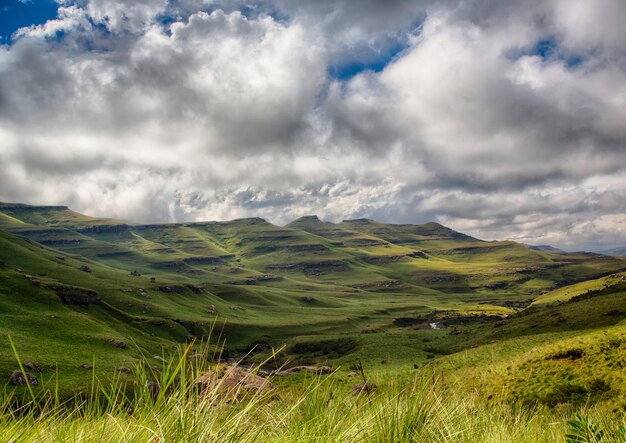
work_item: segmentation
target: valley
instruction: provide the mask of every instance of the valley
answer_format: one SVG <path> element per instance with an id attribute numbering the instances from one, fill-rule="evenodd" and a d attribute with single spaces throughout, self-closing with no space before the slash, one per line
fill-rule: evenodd
<path id="1" fill-rule="evenodd" d="M 0 329 L 3 341 L 0 372 L 7 380 L 18 364 L 6 338 L 10 336 L 21 359 L 43 367 L 40 388 L 58 379 L 61 393 L 67 398 L 88 388 L 93 371 L 105 380 L 122 367 L 133 367 L 147 355 L 168 355 L 190 340 L 221 339 L 222 358 L 243 359 L 246 364 L 265 361 L 275 349 L 282 349 L 270 367 L 286 367 L 302 364 L 326 364 L 347 369 L 358 360 L 371 370 L 405 370 L 434 365 L 452 365 L 462 355 L 479 355 L 485 349 L 514 341 L 548 346 L 563 339 L 594 333 L 602 328 L 619 328 L 626 315 L 625 284 L 626 259 L 588 253 L 568 253 L 537 250 L 511 241 L 485 242 L 434 223 L 422 225 L 391 225 L 363 219 L 329 223 L 310 215 L 281 228 L 257 218 L 230 221 L 149 225 L 88 217 L 64 207 L 43 207 L 0 203 L 0 301 L 3 313 Z M 624 395 L 622 382 L 615 384 L 616 396 Z M 131 380 L 130 373 L 119 376 Z"/>

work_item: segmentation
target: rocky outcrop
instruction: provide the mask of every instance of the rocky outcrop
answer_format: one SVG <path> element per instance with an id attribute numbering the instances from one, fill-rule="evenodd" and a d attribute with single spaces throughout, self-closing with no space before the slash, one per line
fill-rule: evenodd
<path id="1" fill-rule="evenodd" d="M 396 288 L 402 286 L 402 282 L 398 280 L 384 280 L 354 285 L 350 286 L 357 289 L 375 289 Z"/>
<path id="2" fill-rule="evenodd" d="M 31 370 L 35 372 L 41 373 L 43 370 L 43 368 L 39 365 L 33 362 L 27 362 L 22 365 L 26 368 Z"/>
<path id="3" fill-rule="evenodd" d="M 226 260 L 234 258 L 234 255 L 226 255 L 224 256 L 201 256 L 186 258 L 182 260 L 184 264 L 193 265 L 215 265 L 222 264 Z"/>
<path id="4" fill-rule="evenodd" d="M 129 230 L 130 226 L 126 224 L 102 224 L 100 225 L 94 225 L 83 228 L 77 230 L 77 232 L 89 234 L 116 233 L 123 232 Z"/>
<path id="5" fill-rule="evenodd" d="M 250 393 L 265 392 L 274 388 L 274 386 L 268 379 L 234 366 L 228 366 L 222 371 L 218 368 L 208 372 L 199 377 L 196 383 L 203 394 L 207 394 L 216 390 L 223 394 L 233 396 L 243 393 Z"/>
<path id="6" fill-rule="evenodd" d="M 160 286 L 156 288 L 163 293 L 175 293 L 179 294 L 184 293 L 185 289 L 181 286 Z"/>
<path id="7" fill-rule="evenodd" d="M 288 252 L 323 252 L 328 250 L 328 248 L 321 244 L 297 244 L 295 245 L 288 245 L 283 247 L 284 250 Z"/>
<path id="8" fill-rule="evenodd" d="M 25 273 L 24 277 L 32 282 L 35 287 L 41 287 L 41 281 L 38 279 L 30 275 L 26 274 Z"/>
<path id="9" fill-rule="evenodd" d="M 499 244 L 501 245 L 477 246 L 468 246 L 455 248 L 444 251 L 440 251 L 442 255 L 469 254 L 482 254 L 489 253 L 511 248 L 511 244 Z"/>
<path id="10" fill-rule="evenodd" d="M 490 282 L 492 283 L 485 284 L 484 287 L 485 289 L 496 290 L 506 289 L 510 287 L 511 286 L 511 282 Z"/>
<path id="11" fill-rule="evenodd" d="M 452 272 L 442 271 L 429 271 L 429 274 L 422 277 L 422 282 L 431 284 L 444 283 L 452 283 L 457 284 L 465 282 L 465 278 L 458 274 Z"/>
<path id="12" fill-rule="evenodd" d="M 383 246 L 387 244 L 386 242 L 377 239 L 363 238 L 356 238 L 344 241 L 344 245 L 348 247 L 370 247 Z"/>
<path id="13" fill-rule="evenodd" d="M 81 305 L 98 304 L 101 300 L 97 292 L 92 290 L 77 287 L 62 285 L 48 285 L 47 288 L 54 290 L 57 296 L 58 296 L 62 303 L 69 305 Z"/>
<path id="14" fill-rule="evenodd" d="M 318 275 L 324 272 L 340 272 L 349 270 L 349 266 L 344 261 L 338 260 L 322 260 L 324 261 L 308 262 L 304 262 L 291 264 L 271 265 L 268 268 L 281 271 L 295 271 L 299 270 L 311 275 Z"/>
<path id="15" fill-rule="evenodd" d="M 363 257 L 362 260 L 367 263 L 371 264 L 380 265 L 402 261 L 406 261 L 411 258 L 407 255 L 388 255 L 386 256 L 371 256 Z"/>
<path id="16" fill-rule="evenodd" d="M 187 285 L 188 288 L 195 294 L 200 294 L 205 290 L 201 287 L 203 286 L 189 284 L 191 285 Z"/>
<path id="17" fill-rule="evenodd" d="M 353 394 L 357 395 L 366 394 L 371 394 L 377 390 L 378 390 L 378 386 L 374 384 L 369 382 L 364 382 L 366 383 L 359 383 L 354 385 L 352 390 Z"/>
<path id="18" fill-rule="evenodd" d="M 271 274 L 264 274 L 262 275 L 254 276 L 246 279 L 242 281 L 236 281 L 226 282 L 226 284 L 243 285 L 241 284 L 248 285 L 255 285 L 264 282 L 273 282 L 282 281 L 283 279 L 282 277 Z"/>
<path id="19" fill-rule="evenodd" d="M 27 372 L 23 372 L 19 370 L 15 370 L 12 374 L 10 379 L 10 383 L 16 386 L 25 386 L 29 385 L 33 386 L 38 385 L 37 378 L 32 374 Z"/>
<path id="20" fill-rule="evenodd" d="M 108 341 L 115 347 L 121 349 L 125 349 L 127 348 L 127 344 L 124 341 L 120 340 L 112 339 Z"/>

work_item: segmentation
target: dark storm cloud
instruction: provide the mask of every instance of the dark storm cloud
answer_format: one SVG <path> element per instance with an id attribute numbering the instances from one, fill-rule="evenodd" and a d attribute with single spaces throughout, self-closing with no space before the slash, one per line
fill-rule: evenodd
<path id="1" fill-rule="evenodd" d="M 260 216 L 281 224 L 313 212 L 328 220 L 370 216 L 388 222 L 415 223 L 436 220 L 477 236 L 581 247 L 626 243 L 624 196 L 626 189 L 626 103 L 625 4 L 619 0 L 506 2 L 491 0 L 395 1 L 353 0 L 228 2 L 193 0 L 61 1 L 58 18 L 17 32 L 11 45 L 0 47 L 0 199 L 38 203 L 64 203 L 89 213 L 146 221 L 213 219 Z M 331 74 L 344 66 L 364 66 L 361 73 L 349 68 L 346 80 Z"/>

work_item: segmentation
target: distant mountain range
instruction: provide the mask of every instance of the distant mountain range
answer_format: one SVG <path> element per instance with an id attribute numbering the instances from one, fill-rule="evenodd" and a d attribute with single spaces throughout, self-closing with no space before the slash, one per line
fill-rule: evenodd
<path id="1" fill-rule="evenodd" d="M 610 249 L 595 251 L 593 253 L 618 257 L 626 257 L 626 246 L 621 246 Z M 540 251 L 556 253 L 564 253 L 564 251 L 560 249 L 550 245 L 527 245 L 530 249 Z"/>
<path id="2" fill-rule="evenodd" d="M 599 253 L 612 256 L 626 256 L 626 246 L 623 246 L 614 248 L 606 250 L 600 251 L 599 252 Z"/>

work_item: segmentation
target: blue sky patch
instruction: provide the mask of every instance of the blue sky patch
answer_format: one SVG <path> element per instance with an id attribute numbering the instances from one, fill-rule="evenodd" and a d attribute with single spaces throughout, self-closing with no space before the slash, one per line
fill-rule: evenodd
<path id="1" fill-rule="evenodd" d="M 388 50 L 382 53 L 373 55 L 365 60 L 354 59 L 332 65 L 328 69 L 328 74 L 331 78 L 343 81 L 347 81 L 359 74 L 366 71 L 380 72 L 390 63 L 403 51 L 408 47 L 407 43 L 399 42 Z"/>
<path id="2" fill-rule="evenodd" d="M 369 71 L 377 73 L 383 71 L 385 67 L 396 59 L 410 46 L 409 41 L 409 36 L 417 36 L 421 34 L 423 25 L 427 17 L 425 13 L 415 18 L 409 26 L 396 34 L 395 36 L 387 35 L 387 42 L 382 46 L 386 48 L 380 51 L 372 50 L 358 56 L 351 56 L 347 53 L 345 59 L 329 66 L 327 71 L 330 78 L 342 81 L 347 81 L 359 74 L 363 72 Z"/>
<path id="3" fill-rule="evenodd" d="M 0 0 L 0 43 L 5 44 L 10 43 L 12 34 L 20 28 L 28 26 L 41 24 L 57 17 L 58 4 L 52 0 Z"/>
<path id="4" fill-rule="evenodd" d="M 555 37 L 550 37 L 537 41 L 533 46 L 525 50 L 513 51 L 508 55 L 512 60 L 516 60 L 524 56 L 539 56 L 544 62 L 557 61 L 564 62 L 568 68 L 574 68 L 579 65 L 584 61 L 584 57 L 582 55 L 569 53 L 563 50 L 558 41 Z"/>

